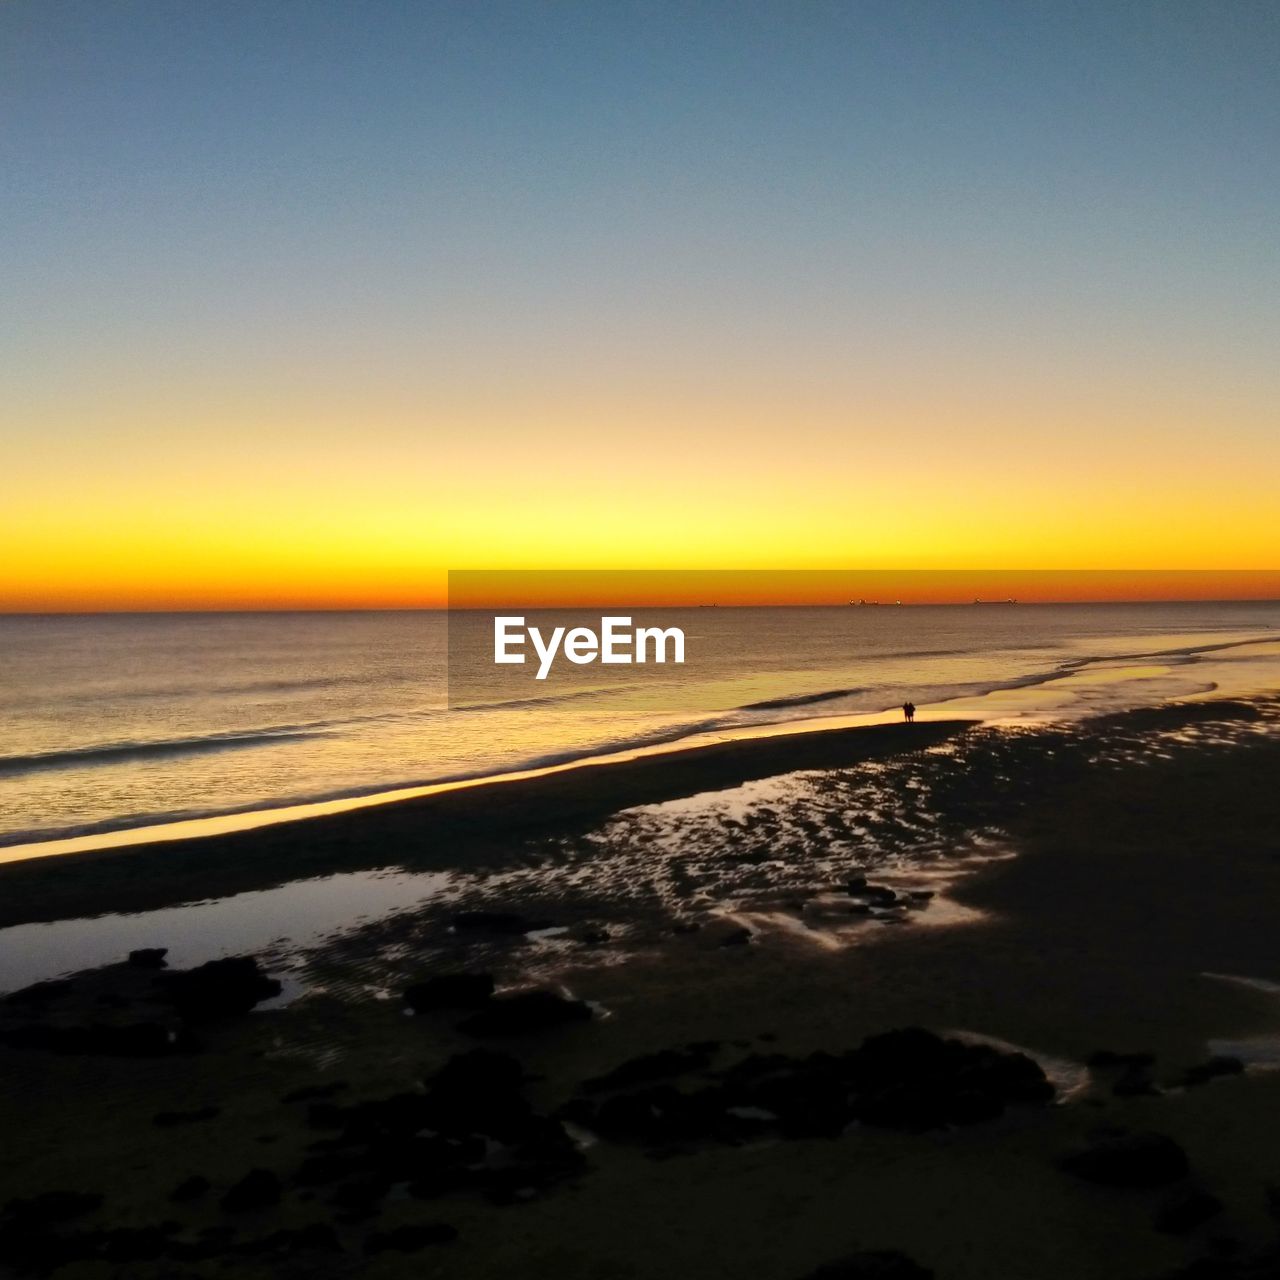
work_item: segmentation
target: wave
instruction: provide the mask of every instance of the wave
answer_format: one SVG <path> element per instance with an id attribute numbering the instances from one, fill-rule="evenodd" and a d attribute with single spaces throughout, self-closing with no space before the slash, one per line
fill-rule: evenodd
<path id="1" fill-rule="evenodd" d="M 741 705 L 737 710 L 747 711 L 780 709 L 810 705 L 835 700 L 867 691 L 861 688 L 842 688 L 807 694 L 769 699 Z"/>
<path id="2" fill-rule="evenodd" d="M 618 697 L 638 687 L 633 683 L 621 684 L 607 688 L 595 687 L 569 692 L 558 692 L 541 695 L 487 702 L 453 704 L 448 710 L 455 713 L 468 713 L 530 707 L 556 703 L 564 703 L 586 699 L 604 699 Z"/>
<path id="3" fill-rule="evenodd" d="M 273 678 L 203 685 L 197 681 L 185 684 L 165 685 L 161 684 L 110 690 L 110 696 L 126 704 L 171 700 L 187 703 L 212 699 L 233 698 L 247 695 L 313 692 L 388 682 L 384 676 L 356 676 L 344 675 L 297 678 Z M 103 689 L 92 688 L 81 692 L 57 692 L 59 704 L 68 706 L 93 705 L 101 702 L 104 696 Z M 6 695 L 5 706 L 10 709 L 24 709 L 28 707 L 45 705 L 50 697 L 47 690 L 39 689 L 28 696 Z"/>
<path id="4" fill-rule="evenodd" d="M 500 779 L 510 774 L 576 763 L 631 750 L 638 750 L 675 743 L 683 738 L 732 726 L 726 719 L 706 719 L 661 730 L 589 744 L 559 752 L 553 752 L 471 770 L 417 778 L 393 780 L 389 779 L 366 785 L 300 792 L 246 804 L 132 813 L 72 826 L 23 829 L 0 832 L 0 848 L 143 830 L 196 820 L 224 818 L 247 814 L 266 813 L 319 803 L 371 798 L 433 786 Z M 269 741 L 317 736 L 310 734 L 262 734 Z"/>
<path id="5" fill-rule="evenodd" d="M 297 730 L 287 728 L 278 730 L 231 732 L 164 740 L 136 741 L 81 746 L 0 758 L 0 777 L 37 771 L 111 765 L 136 760 L 215 752 L 330 736 L 314 729 Z"/>

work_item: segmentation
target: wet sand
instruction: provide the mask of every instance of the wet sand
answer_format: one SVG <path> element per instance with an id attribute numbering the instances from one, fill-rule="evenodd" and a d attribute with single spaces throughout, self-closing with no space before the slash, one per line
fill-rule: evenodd
<path id="1" fill-rule="evenodd" d="M 901 1250 L 940 1278 L 1166 1277 L 1202 1259 L 1202 1275 L 1275 1275 L 1276 1228 L 1267 1189 L 1280 1179 L 1280 1075 L 1262 1068 L 1280 1040 L 1280 950 L 1273 909 L 1280 896 L 1280 702 L 1256 700 L 1171 706 L 1060 729 L 1000 733 L 953 724 L 886 730 L 647 764 L 630 777 L 587 771 L 463 812 L 444 799 L 164 851 L 186 865 L 162 871 L 151 853 L 82 861 L 99 901 L 140 908 L 178 901 L 209 873 L 218 894 L 263 881 L 262 859 L 284 858 L 278 878 L 378 863 L 447 868 L 465 852 L 475 873 L 455 897 L 336 936 L 300 959 L 308 994 L 288 1005 L 202 1028 L 200 1053 L 133 1059 L 1 1049 L 6 1154 L 0 1202 L 57 1188 L 105 1194 L 77 1229 L 177 1223 L 173 1240 L 232 1227 L 235 1241 L 260 1241 L 281 1228 L 328 1222 L 342 1250 L 225 1252 L 205 1260 L 74 1261 L 56 1272 L 73 1276 L 322 1276 L 739 1277 L 792 1280 L 855 1250 Z M 397 1183 L 349 1221 L 328 1187 L 300 1187 L 293 1174 L 330 1132 L 307 1124 L 307 1106 L 279 1101 L 289 1090 L 345 1080 L 344 1104 L 420 1090 L 423 1077 L 477 1044 L 454 1011 L 407 1017 L 398 996 L 412 979 L 462 968 L 493 972 L 501 990 L 539 984 L 591 1002 L 593 1018 L 491 1043 L 520 1060 L 533 1106 L 549 1116 L 594 1078 L 637 1056 L 714 1040 L 707 1064 L 674 1081 L 688 1091 L 751 1053 L 840 1053 L 887 1029 L 912 1025 L 988 1038 L 1031 1053 L 1059 1089 L 1054 1106 L 1010 1106 L 997 1119 L 912 1132 L 857 1122 L 840 1136 L 648 1145 L 602 1138 L 585 1149 L 582 1169 L 511 1204 L 465 1189 L 422 1200 Z M 1191 1173 L 1148 1188 L 1097 1185 L 1063 1170 L 1060 1157 L 1102 1127 L 1163 1133 L 1185 1150 Z M 10 919 L 50 919 L 84 907 L 70 858 L 2 869 Z M 232 1214 L 218 1198 L 251 1168 L 278 1172 L 286 1187 L 279 1206 Z M 452 1242 L 366 1255 L 371 1234 L 425 1221 L 457 1228 Z M 869 910 L 843 883 L 861 871 L 875 886 L 936 892 L 919 906 Z M 1192 1187 L 1222 1203 L 1207 1219 L 1178 1232 L 1155 1229 L 1155 1218 Z M 1114 1091 L 1124 1072 L 1085 1064 L 1098 1050 L 1155 1055 L 1144 1092 Z M 1253 1058 L 1247 1071 L 1186 1088 L 1183 1074 L 1227 1044 Z M 532 931 L 459 930 L 459 910 L 521 914 Z M 205 1197 L 174 1205 L 168 1193 L 191 1173 L 212 1183 Z M 162 1129 L 154 1114 L 220 1108 L 219 1114 Z M 709 790 L 724 792 L 717 810 L 683 800 Z"/>
<path id="2" fill-rule="evenodd" d="M 0 864 L 0 926 L 114 911 L 135 911 L 262 888 L 298 878 L 393 864 L 423 870 L 509 861 L 514 847 L 549 834 L 564 834 L 587 826 L 622 808 L 683 797 L 797 769 L 836 768 L 939 742 L 965 728 L 971 721 L 941 720 L 926 724 L 867 727 L 766 736 L 638 755 L 620 763 L 587 762 L 536 778 L 485 782 L 427 797 L 224 835 Z"/>

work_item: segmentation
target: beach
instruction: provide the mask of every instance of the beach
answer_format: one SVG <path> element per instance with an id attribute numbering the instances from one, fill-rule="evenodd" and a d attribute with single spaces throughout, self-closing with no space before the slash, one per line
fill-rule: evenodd
<path id="1" fill-rule="evenodd" d="M 803 1277 L 842 1257 L 893 1250 L 938 1277 L 1115 1277 L 1273 1274 L 1280 971 L 1269 913 L 1280 887 L 1277 845 L 1280 699 L 1184 701 L 1062 724 L 1004 727 L 959 720 L 781 735 L 603 765 L 194 841 L 2 865 L 6 924 L 115 912 L 158 924 L 177 903 L 275 893 L 280 935 L 290 933 L 289 886 L 387 869 L 432 880 L 430 893 L 311 941 L 257 952 L 283 993 L 207 1019 L 154 993 L 160 971 L 121 964 L 2 1004 L 8 1145 L 0 1204 L 67 1190 L 90 1198 L 6 1212 L 0 1234 L 10 1265 L 36 1273 L 63 1257 L 58 1275 L 437 1275 Z M 942 1037 L 898 1044 L 894 1069 L 910 1078 L 917 1060 L 965 1063 L 981 1043 L 997 1065 L 1032 1060 L 1038 1085 L 999 1097 L 934 1073 L 910 1099 L 867 1098 L 865 1041 L 906 1027 Z M 47 1030 L 155 1021 L 177 1030 L 176 1047 L 123 1056 Z M 461 1059 L 477 1083 L 434 1121 L 413 1112 L 441 1097 L 450 1061 L 478 1050 L 515 1060 L 515 1078 L 487 1079 L 484 1057 Z M 420 991 L 410 1015 L 404 992 L 449 974 L 491 975 L 498 993 Z M 905 1262 L 861 1257 L 838 1275 L 914 1275 Z M 530 990 L 555 994 L 517 1016 L 506 1001 Z M 520 1137 L 498 1124 L 519 1096 Z M 182 940 L 156 933 L 144 945 L 181 950 Z M 256 1169 L 258 1193 L 231 1194 Z"/>
<path id="2" fill-rule="evenodd" d="M 15 0 L 0 4 L 6 190 L 0 213 L 6 303 L 0 587 L 0 1280 L 1280 1280 L 1280 541 L 1275 220 L 1280 6 L 1260 4 L 487 3 Z"/>

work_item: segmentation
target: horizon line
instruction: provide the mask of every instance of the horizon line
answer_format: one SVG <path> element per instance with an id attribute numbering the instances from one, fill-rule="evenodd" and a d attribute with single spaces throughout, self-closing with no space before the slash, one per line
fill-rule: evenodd
<path id="1" fill-rule="evenodd" d="M 1280 597 L 1193 597 L 1056 599 L 869 601 L 778 601 L 662 603 L 602 601 L 540 604 L 505 603 L 451 607 L 447 604 L 432 605 L 280 606 L 217 606 L 178 608 L 156 607 L 85 609 L 0 609 L 0 618 L 187 616 L 254 614 L 336 614 L 429 612 L 434 613 L 483 613 L 512 607 L 539 611 L 628 608 L 686 610 L 712 608 L 737 609 L 782 608 L 971 608 L 976 606 L 1043 607 L 1122 605 L 1225 604 L 1280 604 Z"/>

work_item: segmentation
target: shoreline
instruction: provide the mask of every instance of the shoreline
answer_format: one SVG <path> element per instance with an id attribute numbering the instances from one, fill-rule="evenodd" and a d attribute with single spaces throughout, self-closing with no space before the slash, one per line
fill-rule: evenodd
<path id="1" fill-rule="evenodd" d="M 415 870 L 452 870 L 466 854 L 472 867 L 507 858 L 512 845 L 545 833 L 585 827 L 622 809 L 676 799 L 801 770 L 839 768 L 942 743 L 979 722 L 959 719 L 815 729 L 799 733 L 780 725 L 768 733 L 602 758 L 460 786 L 433 788 L 424 795 L 186 839 L 133 843 L 120 847 L 0 862 L 0 927 L 71 917 L 145 910 L 270 887 L 295 879 L 395 865 Z"/>
<path id="2" fill-rule="evenodd" d="M 903 723 L 897 710 L 772 723 L 690 735 L 682 739 L 498 775 L 117 832 L 105 847 L 94 836 L 0 850 L 0 928 L 77 917 L 136 912 L 219 898 L 341 872 L 399 868 L 410 871 L 447 871 L 466 866 L 500 866 L 508 847 L 554 830 L 581 828 L 628 807 L 677 799 L 803 770 L 844 767 L 936 744 L 973 729 L 1011 727 L 1034 731 L 1124 717 L 1134 719 L 1266 696 L 1254 678 L 1187 693 L 1181 698 L 1060 719 L 1038 700 L 1046 696 L 1045 684 L 1000 689 L 922 708 L 913 725 Z M 926 718 L 946 708 L 960 714 L 944 719 Z M 1063 685 L 1076 685 L 1079 675 L 1062 676 Z"/>
<path id="3" fill-rule="evenodd" d="M 820 717 L 711 730 L 699 730 L 647 745 L 592 753 L 529 767 L 297 802 L 234 811 L 0 846 L 0 866 L 50 857 L 117 850 L 254 831 L 264 827 L 337 815 L 483 787 L 525 782 L 593 766 L 612 767 L 651 757 L 696 751 L 719 745 L 783 736 L 796 736 L 899 724 L 900 709 L 893 709 L 842 716 Z"/>
<path id="4" fill-rule="evenodd" d="M 677 732 L 674 736 L 632 747 L 601 749 L 530 765 L 425 782 L 373 787 L 367 790 L 168 819 L 0 845 L 0 867 L 10 863 L 233 834 L 480 787 L 526 781 L 594 765 L 616 765 L 651 756 L 697 750 L 709 745 L 901 723 L 897 705 L 878 710 Z M 1180 674 L 1185 679 L 1203 662 L 1237 651 L 1257 650 L 1264 654 L 1280 645 L 1272 636 L 1259 635 L 1185 647 L 1146 649 L 1069 660 L 1051 671 L 1018 677 L 975 693 L 962 693 L 922 705 L 917 712 L 920 723 L 959 719 L 998 724 L 1016 720 L 1032 726 L 1080 714 L 1069 709 L 1075 686 L 1110 680 L 1106 673 L 1126 663 L 1130 680 L 1141 680 L 1144 673 Z M 1123 710 L 1191 698 L 1219 699 L 1267 693 L 1272 683 L 1267 679 L 1241 682 L 1238 672 L 1224 671 L 1220 662 L 1203 688 L 1182 688 L 1175 696 L 1167 692 Z M 1066 702 L 1054 703 L 1054 694 L 1069 691 Z"/>

